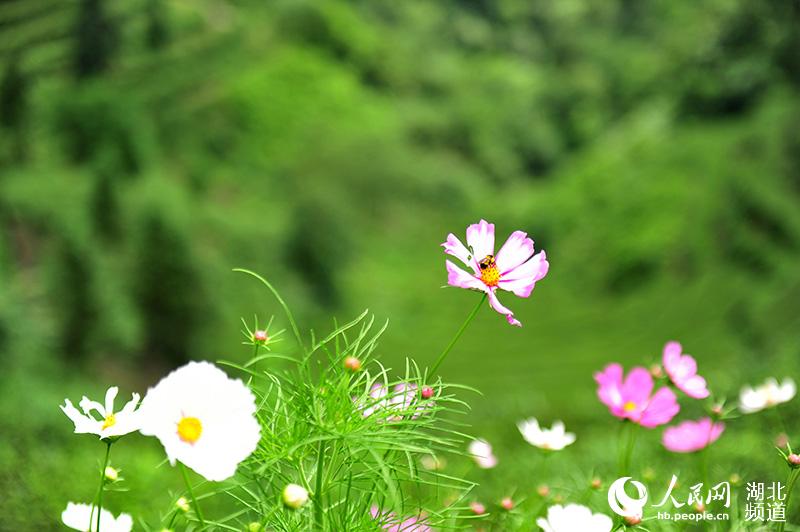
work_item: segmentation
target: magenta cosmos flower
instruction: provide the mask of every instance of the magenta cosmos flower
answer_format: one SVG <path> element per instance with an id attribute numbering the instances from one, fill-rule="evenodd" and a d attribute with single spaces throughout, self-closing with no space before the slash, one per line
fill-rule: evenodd
<path id="1" fill-rule="evenodd" d="M 706 380 L 697 374 L 697 365 L 695 359 L 691 356 L 687 354 L 682 354 L 682 347 L 680 343 L 672 341 L 666 344 L 663 351 L 663 358 L 662 363 L 667 374 L 674 385 L 690 397 L 697 399 L 702 399 L 708 397 L 710 393 L 706 386 Z"/>
<path id="2" fill-rule="evenodd" d="M 521 326 L 520 322 L 514 318 L 513 312 L 501 304 L 496 295 L 497 288 L 511 292 L 520 297 L 526 298 L 531 294 L 536 282 L 545 276 L 549 267 L 544 250 L 534 255 L 534 242 L 522 231 L 514 231 L 495 255 L 495 225 L 482 220 L 478 223 L 470 225 L 466 231 L 467 247 L 452 232 L 448 236 L 446 242 L 442 244 L 446 253 L 455 257 L 471 269 L 471 274 L 447 260 L 448 284 L 457 287 L 481 291 L 487 294 L 491 307 L 499 313 L 505 315 L 508 322 L 513 325 Z"/>
<path id="3" fill-rule="evenodd" d="M 628 419 L 647 428 L 652 428 L 669 422 L 680 410 L 675 393 L 667 387 L 662 387 L 653 395 L 654 382 L 649 372 L 644 367 L 634 367 L 623 381 L 623 367 L 618 364 L 609 364 L 603 371 L 595 374 L 595 379 L 598 384 L 598 397 L 609 409 L 613 416 L 623 419 Z"/>
<path id="4" fill-rule="evenodd" d="M 723 432 L 726 425 L 720 422 L 714 424 L 711 419 L 707 417 L 696 421 L 685 421 L 675 426 L 665 429 L 662 438 L 662 443 L 667 449 L 673 452 L 686 453 L 698 451 L 703 449 L 718 439 Z"/>

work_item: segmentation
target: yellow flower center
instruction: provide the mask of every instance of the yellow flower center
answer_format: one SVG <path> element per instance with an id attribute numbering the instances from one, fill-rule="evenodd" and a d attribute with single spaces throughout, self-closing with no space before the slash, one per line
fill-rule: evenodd
<path id="1" fill-rule="evenodd" d="M 104 430 L 116 424 L 116 420 L 115 415 L 112 413 L 105 417 L 104 421 L 101 427 L 101 430 Z"/>
<path id="2" fill-rule="evenodd" d="M 627 401 L 623 406 L 623 408 L 626 412 L 630 412 L 636 409 L 636 404 L 631 401 Z"/>
<path id="3" fill-rule="evenodd" d="M 478 263 L 481 273 L 481 279 L 487 286 L 492 287 L 497 286 L 500 279 L 500 273 L 497 267 L 494 255 L 488 255 Z"/>
<path id="4" fill-rule="evenodd" d="M 179 438 L 183 441 L 188 443 L 193 444 L 199 439 L 202 433 L 202 425 L 199 419 L 194 417 L 183 417 L 178 424 L 177 430 Z"/>

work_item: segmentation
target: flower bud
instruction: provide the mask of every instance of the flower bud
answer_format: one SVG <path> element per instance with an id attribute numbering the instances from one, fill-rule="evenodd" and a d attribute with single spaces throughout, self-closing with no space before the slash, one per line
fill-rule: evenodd
<path id="1" fill-rule="evenodd" d="M 308 500 L 309 496 L 307 490 L 301 486 L 296 484 L 288 484 L 284 489 L 282 495 L 283 503 L 288 507 L 296 510 L 303 506 Z"/>
<path id="2" fill-rule="evenodd" d="M 513 501 L 510 497 L 506 497 L 501 500 L 500 506 L 504 509 L 504 510 L 509 511 L 513 509 L 514 505 Z"/>
<path id="3" fill-rule="evenodd" d="M 546 497 L 550 494 L 550 490 L 548 486 L 546 485 L 539 485 L 537 489 L 537 494 L 541 497 Z"/>
<path id="4" fill-rule="evenodd" d="M 790 466 L 794 468 L 800 466 L 800 455 L 793 453 L 792 453 L 788 455 L 786 459 Z"/>
<path id="5" fill-rule="evenodd" d="M 736 486 L 740 486 L 742 483 L 742 478 L 738 473 L 734 473 L 729 477 L 729 481 L 731 485 Z"/>
<path id="6" fill-rule="evenodd" d="M 423 387 L 421 391 L 421 395 L 423 399 L 429 399 L 434 396 L 434 392 L 433 388 L 429 387 Z"/>
<path id="7" fill-rule="evenodd" d="M 344 361 L 344 367 L 348 370 L 354 372 L 361 370 L 361 361 L 357 358 L 353 356 L 347 356 Z"/>
<path id="8" fill-rule="evenodd" d="M 189 511 L 190 510 L 190 506 L 188 500 L 184 497 L 179 497 L 175 503 L 176 508 L 185 513 Z"/>
<path id="9" fill-rule="evenodd" d="M 269 339 L 269 337 L 266 330 L 257 330 L 253 332 L 253 341 L 256 343 L 266 343 Z"/>
<path id="10" fill-rule="evenodd" d="M 106 480 L 110 482 L 116 482 L 119 478 L 119 471 L 111 466 L 107 466 L 104 471 L 104 476 Z"/>
<path id="11" fill-rule="evenodd" d="M 261 524 L 257 522 L 252 522 L 248 524 L 247 528 L 247 532 L 261 532 L 263 529 Z"/>
<path id="12" fill-rule="evenodd" d="M 650 373 L 653 378 L 658 379 L 664 376 L 664 373 L 660 364 L 653 364 L 650 368 Z"/>
<path id="13" fill-rule="evenodd" d="M 482 515 L 486 513 L 486 511 L 485 507 L 482 503 L 475 501 L 474 501 L 470 503 L 470 507 L 472 511 L 475 515 Z"/>
<path id="14" fill-rule="evenodd" d="M 781 448 L 786 448 L 788 445 L 789 440 L 788 435 L 784 433 L 779 433 L 775 439 L 775 446 Z"/>
<path id="15" fill-rule="evenodd" d="M 635 514 L 635 515 L 624 516 L 624 521 L 627 526 L 635 526 L 641 524 L 642 520 L 642 519 L 641 515 Z"/>
<path id="16" fill-rule="evenodd" d="M 564 497 L 560 494 L 558 494 L 554 496 L 553 501 L 558 504 L 560 504 L 564 502 Z"/>
<path id="17" fill-rule="evenodd" d="M 694 506 L 694 510 L 698 513 L 702 513 L 706 511 L 706 507 L 704 503 L 702 502 L 697 502 Z"/>
<path id="18" fill-rule="evenodd" d="M 602 488 L 602 482 L 600 478 L 595 477 L 591 480 L 590 484 L 591 488 L 597 490 Z"/>

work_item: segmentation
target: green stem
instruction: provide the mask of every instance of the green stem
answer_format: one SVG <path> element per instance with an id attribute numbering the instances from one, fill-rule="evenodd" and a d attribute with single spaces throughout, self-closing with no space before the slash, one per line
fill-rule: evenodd
<path id="1" fill-rule="evenodd" d="M 785 514 L 785 518 L 788 519 L 790 515 L 789 508 L 791 497 L 792 491 L 799 475 L 800 475 L 800 469 L 796 469 L 792 468 L 790 472 L 787 482 L 786 499 Z M 785 520 L 779 523 L 778 532 L 783 532 L 785 527 L 786 521 Z"/>
<path id="2" fill-rule="evenodd" d="M 322 498 L 323 488 L 324 469 L 325 447 L 325 442 L 321 440 L 318 447 L 318 455 L 316 477 L 316 486 L 314 496 L 315 510 L 314 508 L 315 525 L 318 530 L 323 530 L 324 518 L 324 511 Z"/>
<path id="3" fill-rule="evenodd" d="M 181 461 L 180 466 L 185 484 L 193 506 L 198 519 L 200 521 L 201 527 L 205 527 L 205 523 L 203 515 L 200 507 L 194 494 L 193 488 L 192 488 L 186 468 Z"/>
<path id="4" fill-rule="evenodd" d="M 97 510 L 96 531 L 100 532 L 101 519 L 102 507 L 102 503 L 105 479 L 105 470 L 108 465 L 111 446 L 112 442 L 110 440 L 106 442 L 107 446 L 104 461 L 100 471 L 100 482 L 97 500 L 98 501 Z M 91 524 L 91 515 L 90 517 L 90 526 Z"/>
<path id="5" fill-rule="evenodd" d="M 478 312 L 483 305 L 487 298 L 487 294 L 484 294 L 476 306 L 468 316 L 455 335 L 439 356 L 433 365 L 428 376 L 433 377 L 442 363 Z"/>
<path id="6" fill-rule="evenodd" d="M 630 422 L 622 422 L 629 427 L 626 428 L 624 425 L 620 435 L 619 456 L 620 477 L 627 476 L 630 466 L 630 462 L 635 442 L 637 425 Z"/>

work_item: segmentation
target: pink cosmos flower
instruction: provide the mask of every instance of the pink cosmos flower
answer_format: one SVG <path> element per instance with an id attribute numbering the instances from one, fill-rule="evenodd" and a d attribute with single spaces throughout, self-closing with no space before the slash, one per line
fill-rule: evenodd
<path id="1" fill-rule="evenodd" d="M 389 512 L 381 511 L 377 505 L 372 505 L 370 512 L 373 519 L 380 521 L 381 529 L 390 532 L 432 532 L 432 528 L 425 523 L 426 516 L 422 514 L 418 516 L 413 516 L 402 520 L 398 518 L 394 512 Z"/>
<path id="2" fill-rule="evenodd" d="M 623 381 L 623 367 L 618 364 L 609 364 L 602 372 L 596 373 L 594 377 L 598 385 L 598 397 L 609 409 L 613 416 L 623 419 L 628 419 L 647 428 L 652 428 L 669 422 L 680 410 L 675 393 L 667 387 L 660 388 L 656 393 L 651 395 L 654 385 L 652 377 L 644 367 L 634 367 Z"/>
<path id="3" fill-rule="evenodd" d="M 697 367 L 695 359 L 691 356 L 687 354 L 682 354 L 682 347 L 680 343 L 672 341 L 666 344 L 663 351 L 663 358 L 662 363 L 667 374 L 674 385 L 690 397 L 697 399 L 702 399 L 708 397 L 710 393 L 706 386 L 706 380 L 697 374 Z"/>
<path id="4" fill-rule="evenodd" d="M 495 256 L 495 242 L 494 225 L 482 220 L 478 223 L 470 225 L 466 231 L 467 247 L 451 232 L 442 245 L 446 253 L 455 257 L 473 270 L 471 274 L 447 260 L 448 285 L 485 292 L 493 309 L 504 316 L 511 325 L 521 326 L 520 322 L 514 318 L 513 312 L 501 304 L 496 295 L 497 288 L 511 292 L 520 297 L 526 298 L 531 294 L 536 282 L 545 276 L 549 267 L 544 250 L 534 255 L 534 242 L 522 231 L 513 232 Z"/>
<path id="5" fill-rule="evenodd" d="M 371 387 L 367 398 L 363 400 L 353 398 L 362 413 L 363 417 L 378 416 L 382 421 L 395 422 L 405 419 L 415 419 L 424 414 L 431 408 L 431 401 L 420 401 L 418 397 L 418 386 L 413 383 L 402 382 L 394 386 L 391 391 L 384 384 L 376 382 Z"/>
<path id="6" fill-rule="evenodd" d="M 711 419 L 707 417 L 696 421 L 685 421 L 675 426 L 665 429 L 662 438 L 663 445 L 670 451 L 680 453 L 686 453 L 698 451 L 706 447 L 718 439 L 724 430 L 725 426 L 723 422 L 713 423 Z"/>

